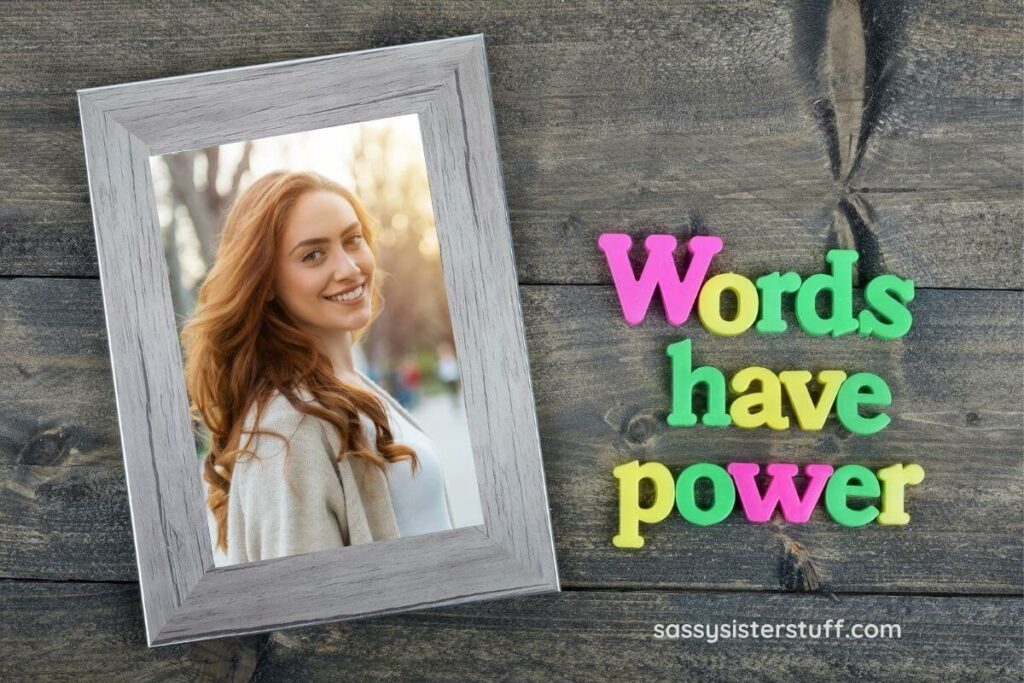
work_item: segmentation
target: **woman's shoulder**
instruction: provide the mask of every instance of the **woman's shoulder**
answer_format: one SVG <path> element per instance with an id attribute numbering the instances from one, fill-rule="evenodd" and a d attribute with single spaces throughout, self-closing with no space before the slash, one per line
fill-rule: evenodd
<path id="1" fill-rule="evenodd" d="M 384 388 L 375 382 L 364 373 L 358 371 L 358 374 L 364 382 L 382 401 L 386 409 L 390 407 L 392 412 L 404 417 L 408 422 L 418 429 L 423 430 L 419 424 L 404 406 Z"/>
<path id="2" fill-rule="evenodd" d="M 294 434 L 302 434 L 308 437 L 314 436 L 326 438 L 325 445 L 335 451 L 340 448 L 340 438 L 335 427 L 327 420 L 300 410 L 287 395 L 275 389 L 260 403 L 254 401 L 247 411 L 243 424 L 242 433 L 243 437 L 258 431 L 268 431 L 280 433 L 287 438 Z M 386 408 L 391 407 L 389 412 L 400 414 L 416 427 L 421 428 L 402 406 L 381 387 L 362 375 L 371 391 L 379 397 Z M 360 412 L 359 417 L 365 429 L 372 448 L 376 443 L 376 431 L 371 419 L 366 415 Z M 308 389 L 301 387 L 295 391 L 294 400 L 310 404 L 317 404 L 316 399 Z"/>
<path id="3" fill-rule="evenodd" d="M 300 410 L 293 404 L 291 399 L 279 390 L 275 389 L 263 400 L 254 400 L 247 410 L 243 423 L 243 431 L 250 432 L 257 428 L 266 429 L 272 425 L 289 425 L 296 426 L 307 419 L 314 422 L 319 419 Z M 313 395 L 307 390 L 301 389 L 296 392 L 296 397 L 298 401 L 313 402 Z"/>
<path id="4" fill-rule="evenodd" d="M 241 434 L 241 445 L 260 456 L 272 455 L 293 450 L 292 445 L 300 445 L 298 452 L 308 455 L 322 451 L 326 454 L 332 446 L 325 427 L 327 423 L 319 417 L 303 412 L 293 404 L 289 397 L 275 389 L 261 405 L 256 402 L 250 407 L 243 422 Z M 305 390 L 297 392 L 296 398 L 301 401 L 314 401 L 311 394 Z"/>

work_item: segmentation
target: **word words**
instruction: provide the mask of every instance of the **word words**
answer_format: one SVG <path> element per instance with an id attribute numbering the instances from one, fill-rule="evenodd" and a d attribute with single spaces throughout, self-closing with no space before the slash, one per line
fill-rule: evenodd
<path id="1" fill-rule="evenodd" d="M 875 277 L 864 288 L 864 298 L 868 308 L 854 316 L 852 268 L 858 259 L 857 251 L 835 249 L 828 252 L 826 259 L 831 272 L 815 274 L 804 280 L 795 272 L 776 272 L 760 277 L 755 282 L 737 273 L 721 273 L 704 282 L 713 256 L 722 250 L 722 239 L 715 236 L 695 236 L 686 243 L 690 257 L 683 278 L 679 277 L 674 258 L 677 242 L 674 236 L 661 234 L 649 235 L 644 242 L 648 255 L 639 278 L 635 276 L 629 257 L 633 239 L 627 234 L 605 233 L 598 238 L 598 246 L 604 252 L 627 324 L 638 325 L 644 320 L 655 290 L 659 288 L 668 323 L 678 326 L 687 321 L 696 302 L 701 323 L 712 333 L 722 336 L 737 336 L 753 326 L 758 333 L 775 334 L 784 332 L 788 327 L 782 316 L 783 295 L 793 294 L 796 320 L 803 330 L 813 336 L 831 335 L 837 337 L 854 332 L 887 340 L 900 338 L 910 330 L 912 317 L 906 305 L 914 299 L 914 281 L 887 274 Z M 723 318 L 720 299 L 727 290 L 737 298 L 737 311 L 732 319 Z M 818 298 L 824 294 L 828 296 L 830 313 L 823 317 L 817 310 Z"/>

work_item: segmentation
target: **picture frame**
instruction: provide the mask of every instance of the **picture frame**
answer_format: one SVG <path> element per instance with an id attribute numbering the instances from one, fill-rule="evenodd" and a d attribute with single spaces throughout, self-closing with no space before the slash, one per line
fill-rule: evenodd
<path id="1" fill-rule="evenodd" d="M 559 591 L 559 584 L 507 209 L 505 201 L 483 35 L 462 37 L 79 90 L 78 95 L 101 282 L 147 640 L 150 647 L 289 628 L 484 599 Z M 419 115 L 446 286 L 449 308 L 461 369 L 484 525 L 230 566 L 214 567 L 202 490 L 195 469 L 196 455 L 163 257 L 149 158 L 156 155 L 405 114 Z"/>

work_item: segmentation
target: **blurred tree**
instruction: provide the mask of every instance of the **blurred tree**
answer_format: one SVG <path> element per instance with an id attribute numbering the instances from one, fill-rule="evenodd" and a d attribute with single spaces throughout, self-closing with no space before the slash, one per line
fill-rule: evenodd
<path id="1" fill-rule="evenodd" d="M 171 207 L 169 220 L 162 228 L 166 264 L 177 326 L 179 330 L 192 311 L 197 290 L 203 278 L 199 277 L 191 287 L 186 286 L 185 274 L 181 260 L 181 244 L 189 238 L 182 232 L 190 229 L 199 247 L 198 252 L 202 273 L 207 272 L 215 257 L 224 215 L 234 200 L 249 169 L 253 146 L 252 142 L 245 142 L 239 162 L 228 174 L 225 192 L 218 189 L 218 178 L 222 171 L 219 146 L 165 155 L 161 157 L 168 172 Z M 203 180 L 197 183 L 197 175 Z"/>
<path id="2" fill-rule="evenodd" d="M 163 229 L 163 246 L 168 273 L 168 277 L 177 329 L 180 330 L 193 308 L 193 295 L 184 284 L 178 245 L 178 235 L 179 223 L 176 212 L 172 212 L 170 219 Z"/>
<path id="3" fill-rule="evenodd" d="M 374 324 L 363 345 L 368 359 L 383 370 L 393 369 L 405 357 L 420 351 L 435 353 L 438 342 L 453 340 L 425 165 L 421 163 L 396 163 L 403 157 L 392 128 L 363 126 L 349 165 L 357 184 L 354 189 L 369 211 L 381 224 L 378 267 L 389 273 L 384 289 L 385 305 L 383 314 Z"/>
<path id="4" fill-rule="evenodd" d="M 241 158 L 231 175 L 227 191 L 221 192 L 216 185 L 221 168 L 219 147 L 212 147 L 166 155 L 162 157 L 169 171 L 172 198 L 187 210 L 200 247 L 200 256 L 207 271 L 213 262 L 224 215 L 236 197 L 243 177 L 248 172 L 253 144 L 249 140 L 244 146 Z M 198 186 L 196 180 L 197 170 L 205 170 L 203 183 Z M 197 161 L 201 158 L 205 163 L 200 165 L 205 169 L 197 169 Z"/>

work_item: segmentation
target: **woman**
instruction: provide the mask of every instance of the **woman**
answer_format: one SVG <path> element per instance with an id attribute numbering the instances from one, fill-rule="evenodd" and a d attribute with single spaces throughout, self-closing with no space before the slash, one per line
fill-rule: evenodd
<path id="1" fill-rule="evenodd" d="M 208 504 L 216 523 L 216 547 L 226 552 L 229 563 L 261 560 L 453 528 L 440 460 L 433 444 L 395 399 L 353 367 L 352 347 L 380 312 L 382 271 L 375 268 L 375 223 L 352 193 L 318 174 L 274 172 L 259 178 L 237 199 L 226 218 L 214 264 L 200 290 L 196 312 L 182 331 L 186 380 L 194 415 L 209 429 L 210 449 L 204 465 Z"/>

